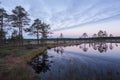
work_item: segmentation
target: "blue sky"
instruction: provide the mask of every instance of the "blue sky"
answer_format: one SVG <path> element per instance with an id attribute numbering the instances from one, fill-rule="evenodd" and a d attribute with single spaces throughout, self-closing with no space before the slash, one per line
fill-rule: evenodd
<path id="1" fill-rule="evenodd" d="M 79 37 L 83 32 L 87 32 L 90 35 L 94 34 L 92 33 L 96 33 L 100 30 L 105 30 L 109 33 L 111 33 L 116 36 L 119 36 L 120 34 L 119 29 L 120 31 L 120 0 L 0 0 L 2 2 L 1 7 L 4 7 L 10 14 L 11 12 L 11 10 L 14 9 L 15 6 L 20 5 L 24 7 L 28 12 L 30 14 L 30 18 L 33 20 L 37 18 L 39 18 L 50 25 L 52 31 L 54 31 L 54 34 L 51 35 L 51 37 L 55 37 L 59 36 L 60 33 L 63 33 L 65 37 Z M 25 34 L 25 37 L 30 37 Z"/>

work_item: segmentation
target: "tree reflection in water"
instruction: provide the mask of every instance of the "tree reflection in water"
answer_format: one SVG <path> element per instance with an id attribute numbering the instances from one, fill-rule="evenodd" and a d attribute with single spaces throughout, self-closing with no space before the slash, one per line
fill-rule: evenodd
<path id="1" fill-rule="evenodd" d="M 49 57 L 50 58 L 53 56 L 49 56 L 48 57 L 47 52 L 46 50 L 45 52 L 33 59 L 31 63 L 32 68 L 34 69 L 36 73 L 40 73 L 43 72 L 44 73 L 50 70 L 51 64 L 53 61 L 50 61 Z M 63 51 L 63 47 L 57 47 L 53 49 L 55 50 L 54 51 L 58 53 L 59 54 L 63 54 L 64 50 Z"/>
<path id="2" fill-rule="evenodd" d="M 63 46 L 62 48 L 61 46 L 59 47 L 54 48 L 54 51 L 58 53 L 59 54 L 63 54 L 64 52 Z"/>
<path id="3" fill-rule="evenodd" d="M 86 45 L 88 44 L 86 43 L 81 44 L 79 48 L 83 50 L 85 52 L 89 51 L 88 50 L 88 47 L 90 48 L 91 46 L 94 50 L 98 50 L 100 53 L 107 52 L 108 48 L 111 50 L 113 49 L 113 43 L 108 43 L 110 44 L 103 42 L 97 42 L 93 43 L 89 43 L 89 46 Z M 115 46 L 118 47 L 118 45 L 119 44 L 115 43 Z"/>
<path id="4" fill-rule="evenodd" d="M 83 49 L 84 52 L 87 52 L 88 49 L 85 42 Z"/>
<path id="5" fill-rule="evenodd" d="M 32 60 L 31 65 L 33 69 L 34 69 L 36 73 L 44 72 L 48 72 L 46 71 L 50 70 L 51 65 L 49 65 L 53 62 L 48 60 L 50 59 L 47 58 L 51 58 L 47 55 L 47 51 L 46 51 L 43 53 L 39 56 L 38 56 Z"/>
<path id="6" fill-rule="evenodd" d="M 113 48 L 113 47 L 112 43 L 110 43 L 109 48 L 111 51 Z"/>
<path id="7" fill-rule="evenodd" d="M 105 43 L 102 43 L 102 42 L 98 44 L 98 50 L 100 53 L 105 52 L 107 51 L 108 47 L 109 46 Z"/>
<path id="8" fill-rule="evenodd" d="M 53 59 L 49 59 L 53 56 L 48 56 L 47 51 L 44 52 L 44 53 L 38 56 L 32 60 L 31 65 L 33 69 L 34 69 L 36 73 L 40 73 L 43 72 L 44 73 L 50 70 L 51 65 L 52 61 L 49 61 Z M 89 48 L 93 48 L 94 50 L 98 50 L 100 53 L 107 52 L 108 49 L 112 50 L 113 48 L 113 43 L 108 43 L 100 42 L 96 42 L 94 43 L 88 43 L 90 44 L 86 43 L 80 44 L 79 48 L 83 50 L 85 52 L 87 52 Z M 53 49 L 55 52 L 62 55 L 64 52 L 64 48 L 60 46 L 61 47 L 57 47 Z M 115 46 L 118 47 L 118 45 L 119 44 L 115 43 Z"/>
<path id="9" fill-rule="evenodd" d="M 91 49 L 93 49 L 100 52 L 100 53 L 107 52 L 107 50 L 113 49 L 113 46 L 116 46 L 117 48 L 118 44 L 116 42 L 115 44 L 113 43 L 96 42 L 87 44 L 89 43 L 80 44 L 79 46 L 71 45 L 64 48 L 63 46 L 61 47 L 52 48 L 51 50 L 48 50 L 46 51 L 42 54 L 33 59 L 33 61 L 31 63 L 32 67 L 35 71 L 35 72 L 39 74 L 39 77 L 38 75 L 37 80 L 84 80 L 82 79 L 87 80 L 112 80 L 114 78 L 115 78 L 114 80 L 119 80 L 120 78 L 116 78 L 119 77 L 120 75 L 120 71 L 119 67 L 120 67 L 119 63 L 120 63 L 118 59 L 116 59 L 113 55 L 113 58 L 112 59 L 110 55 L 110 57 L 105 55 L 104 57 L 102 56 L 97 56 L 97 58 L 95 54 L 94 56 L 87 54 L 89 55 L 84 55 L 79 52 L 81 48 L 84 52 L 88 53 L 87 52 L 89 48 L 91 51 L 91 53 L 93 53 Z M 54 56 L 54 58 L 51 58 L 51 56 Z M 64 55 L 61 54 L 65 53 L 64 54 Z M 51 62 L 54 61 L 54 63 Z M 113 62 L 116 61 L 115 63 Z M 48 53 L 46 52 L 48 51 Z"/>

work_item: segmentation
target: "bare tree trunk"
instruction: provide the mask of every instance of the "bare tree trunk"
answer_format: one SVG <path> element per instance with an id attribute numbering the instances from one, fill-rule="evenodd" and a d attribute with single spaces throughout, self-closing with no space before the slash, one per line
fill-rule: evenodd
<path id="1" fill-rule="evenodd" d="M 37 43 L 39 46 L 39 33 L 37 29 Z"/>
<path id="2" fill-rule="evenodd" d="M 20 45 L 23 46 L 23 41 L 22 28 L 22 21 L 20 16 L 18 19 L 19 31 L 19 47 Z"/>
<path id="3" fill-rule="evenodd" d="M 22 31 L 22 27 L 20 27 L 20 42 L 23 47 L 23 38 Z"/>
<path id="4" fill-rule="evenodd" d="M 19 40 L 18 44 L 19 42 L 19 47 L 21 43 L 21 40 L 20 35 L 21 37 L 20 30 L 20 25 L 19 28 L 19 38 L 18 38 Z"/>
<path id="5" fill-rule="evenodd" d="M 3 16 L 1 16 L 1 20 L 0 21 L 1 21 L 0 28 L 1 33 L 0 34 L 0 41 L 1 43 L 0 44 L 3 44 L 4 36 L 4 35 L 3 31 L 4 33 L 3 28 Z"/>

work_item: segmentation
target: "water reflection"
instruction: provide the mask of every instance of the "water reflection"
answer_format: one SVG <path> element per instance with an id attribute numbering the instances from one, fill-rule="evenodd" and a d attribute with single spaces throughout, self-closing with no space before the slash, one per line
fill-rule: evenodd
<path id="1" fill-rule="evenodd" d="M 66 47 L 58 47 L 50 49 L 46 51 L 42 54 L 33 59 L 33 60 L 31 63 L 32 66 L 36 73 L 38 73 L 37 80 L 119 80 L 120 78 L 120 53 L 119 48 L 114 48 L 119 46 L 118 45 L 117 43 L 111 43 L 97 42 L 95 43 L 85 43 L 74 46 L 73 45 Z M 99 50 L 100 53 L 106 52 L 105 53 L 110 53 L 108 54 L 97 54 Z M 81 53 L 81 48 L 85 53 L 85 55 L 82 51 Z M 54 63 L 52 62 L 53 60 L 54 62 Z M 96 50 L 97 52 L 94 51 Z M 90 53 L 89 51 L 90 49 Z M 109 49 L 109 52 L 108 51 Z"/>
<path id="2" fill-rule="evenodd" d="M 87 52 L 90 47 L 91 49 L 91 46 L 94 50 L 98 50 L 100 53 L 107 52 L 108 49 L 112 50 L 114 47 L 113 48 L 113 43 L 107 43 L 101 42 L 97 42 L 95 43 L 88 43 L 90 44 L 84 43 L 79 46 L 80 50 L 81 49 L 85 52 Z M 119 44 L 115 43 L 115 46 L 118 47 L 118 45 Z"/>
<path id="3" fill-rule="evenodd" d="M 33 60 L 31 63 L 32 66 L 36 73 L 45 72 L 49 71 L 51 66 L 52 61 L 50 61 L 50 58 L 54 57 L 52 56 L 48 56 L 47 51 L 44 52 L 44 53 L 39 56 L 38 56 L 34 59 Z M 98 50 L 100 53 L 107 52 L 108 49 L 112 50 L 115 46 L 118 47 L 118 45 L 116 42 L 114 47 L 113 48 L 113 43 L 109 43 L 108 45 L 108 43 L 100 42 L 98 43 L 88 43 L 90 44 L 86 43 L 80 44 L 79 47 L 81 49 L 85 52 L 87 52 L 89 48 L 93 48 L 94 50 Z M 57 54 L 61 54 L 61 56 L 64 52 L 64 47 L 57 47 L 53 49 L 55 53 L 56 52 Z M 76 46 L 77 48 L 77 45 Z"/>
<path id="4" fill-rule="evenodd" d="M 83 50 L 85 53 L 88 49 L 86 45 L 86 44 L 85 42 L 83 49 Z"/>
<path id="5" fill-rule="evenodd" d="M 31 65 L 33 69 L 35 70 L 36 73 L 40 73 L 40 72 L 47 72 L 48 70 L 50 70 L 51 65 L 50 65 L 53 62 L 49 60 L 48 58 L 50 58 L 50 56 L 47 55 L 47 51 L 46 51 L 39 56 L 38 56 L 32 60 Z M 52 56 L 51 56 L 52 57 Z"/>
<path id="6" fill-rule="evenodd" d="M 112 43 L 110 43 L 109 48 L 111 51 L 113 48 L 113 47 Z"/>
<path id="7" fill-rule="evenodd" d="M 64 52 L 63 46 L 62 48 L 61 46 L 59 47 L 54 48 L 54 51 L 58 53 L 59 54 L 63 54 Z"/>
<path id="8" fill-rule="evenodd" d="M 54 61 L 50 61 L 50 58 L 54 57 L 52 56 L 48 56 L 47 51 L 44 52 L 44 53 L 40 55 L 33 59 L 31 63 L 32 67 L 35 71 L 37 73 L 45 72 L 50 71 L 51 63 Z M 79 47 L 81 49 L 85 52 L 87 52 L 89 48 L 93 48 L 91 49 L 96 50 L 100 52 L 101 53 L 106 52 L 108 52 L 106 51 L 110 49 L 111 51 L 114 47 L 118 47 L 118 45 L 116 42 L 115 44 L 111 43 L 97 42 L 99 43 L 88 43 L 90 44 L 86 43 L 80 44 Z M 55 53 L 56 52 L 57 54 L 61 54 L 61 56 L 64 52 L 64 47 L 60 47 L 62 46 L 58 47 L 57 47 L 53 49 Z M 78 47 L 78 45 L 75 46 Z"/>

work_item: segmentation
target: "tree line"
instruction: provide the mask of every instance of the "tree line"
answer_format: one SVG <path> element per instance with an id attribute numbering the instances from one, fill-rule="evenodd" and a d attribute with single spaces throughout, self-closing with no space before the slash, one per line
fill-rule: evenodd
<path id="1" fill-rule="evenodd" d="M 46 39 L 48 36 L 50 28 L 50 25 L 45 23 L 46 22 L 42 22 L 39 18 L 35 19 L 33 23 L 32 24 L 31 26 L 30 24 L 31 18 L 30 20 L 29 15 L 27 11 L 21 6 L 17 6 L 11 11 L 12 13 L 13 14 L 8 14 L 6 10 L 4 8 L 0 8 L 0 45 L 5 43 L 6 40 L 18 41 L 16 42 L 20 45 L 23 45 L 23 31 L 30 34 L 31 35 L 36 36 L 38 45 L 39 44 L 39 40 L 41 36 L 41 39 Z M 8 34 L 10 34 L 9 40 L 6 36 Z M 9 31 L 11 31 L 11 35 L 10 33 Z"/>
<path id="2" fill-rule="evenodd" d="M 99 32 L 92 35 L 93 38 L 98 37 L 113 37 L 113 35 L 112 34 L 108 34 L 106 31 L 100 30 L 99 31 Z M 84 38 L 88 38 L 88 34 L 87 33 L 83 33 L 81 37 Z"/>

